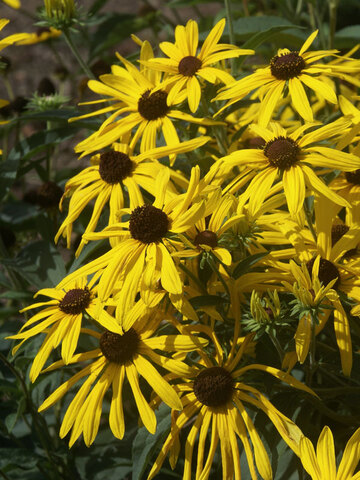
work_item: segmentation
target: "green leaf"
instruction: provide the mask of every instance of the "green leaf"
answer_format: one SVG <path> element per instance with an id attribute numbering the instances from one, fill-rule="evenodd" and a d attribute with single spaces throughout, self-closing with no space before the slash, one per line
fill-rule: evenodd
<path id="1" fill-rule="evenodd" d="M 7 428 L 9 433 L 11 433 L 17 422 L 19 418 L 23 413 L 25 410 L 26 405 L 26 401 L 24 397 L 22 397 L 19 402 L 17 407 L 17 411 L 14 413 L 9 414 L 5 419 L 5 424 Z"/>
<path id="2" fill-rule="evenodd" d="M 146 469 L 149 466 L 151 458 L 155 452 L 157 450 L 161 447 L 170 429 L 171 421 L 170 409 L 166 405 L 162 404 L 156 413 L 157 421 L 157 426 L 156 433 L 153 435 L 149 433 L 145 427 L 139 429 L 133 443 L 132 456 L 134 468 L 132 475 L 132 480 L 141 480 Z"/>
<path id="3" fill-rule="evenodd" d="M 360 25 L 350 25 L 340 30 L 335 33 L 334 42 L 335 48 L 352 48 L 356 43 L 360 42 Z"/>
<path id="4" fill-rule="evenodd" d="M 236 279 L 243 275 L 255 264 L 261 259 L 267 255 L 268 255 L 268 252 L 262 252 L 250 256 L 241 261 L 236 267 L 233 273 L 233 278 Z"/>
<path id="5" fill-rule="evenodd" d="M 52 287 L 56 285 L 65 277 L 66 273 L 64 262 L 54 245 L 45 241 L 36 241 L 23 248 L 15 259 L 3 259 L 4 264 L 18 273 L 32 285 L 36 286 L 36 288 Z"/>
<path id="6" fill-rule="evenodd" d="M 189 300 L 194 309 L 198 309 L 205 306 L 220 306 L 227 302 L 227 300 L 219 296 L 213 295 L 204 295 L 200 296 L 194 297 Z"/>
<path id="7" fill-rule="evenodd" d="M 35 467 L 40 458 L 32 451 L 21 448 L 0 448 L 0 468 L 9 470 L 13 468 L 21 468 L 25 470 Z"/>

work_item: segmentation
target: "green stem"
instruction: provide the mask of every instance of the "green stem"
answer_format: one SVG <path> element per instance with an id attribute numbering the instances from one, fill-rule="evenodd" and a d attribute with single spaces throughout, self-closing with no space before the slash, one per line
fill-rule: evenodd
<path id="1" fill-rule="evenodd" d="M 329 37 L 329 49 L 333 49 L 334 47 L 334 40 L 336 28 L 337 16 L 337 1 L 335 0 L 330 0 L 329 5 L 329 22 L 330 26 Z"/>
<path id="2" fill-rule="evenodd" d="M 272 328 L 271 327 L 268 331 L 268 334 L 274 346 L 278 353 L 280 361 L 280 363 L 281 365 L 283 360 L 284 354 L 284 352 Z"/>
<path id="3" fill-rule="evenodd" d="M 232 0 L 225 0 L 225 4 L 226 16 L 228 24 L 229 34 L 230 43 L 234 45 L 236 44 L 236 42 L 233 24 L 232 18 L 231 1 Z M 235 59 L 231 58 L 231 72 L 233 76 L 235 73 Z"/>
<path id="4" fill-rule="evenodd" d="M 64 28 L 63 31 L 64 36 L 67 43 L 74 56 L 77 60 L 82 69 L 88 78 L 92 79 L 96 79 L 95 77 L 89 68 L 83 60 L 78 49 L 77 48 L 71 37 L 69 30 L 66 28 Z"/>
<path id="5" fill-rule="evenodd" d="M 313 375 L 317 367 L 315 358 L 316 350 L 316 338 L 315 331 L 316 323 L 314 318 L 312 314 L 311 315 L 311 336 L 309 354 L 309 368 L 307 374 L 306 385 L 311 386 Z"/>
<path id="6" fill-rule="evenodd" d="M 186 267 L 181 263 L 179 263 L 179 267 L 186 273 L 188 277 L 192 279 L 198 286 L 200 289 L 200 290 L 203 295 L 208 295 L 208 293 L 204 286 L 198 278 Z"/>
<path id="7" fill-rule="evenodd" d="M 15 97 L 11 84 L 8 79 L 7 76 L 8 75 L 3 75 L 3 80 L 5 87 L 6 88 L 9 99 L 12 101 L 16 98 Z"/>

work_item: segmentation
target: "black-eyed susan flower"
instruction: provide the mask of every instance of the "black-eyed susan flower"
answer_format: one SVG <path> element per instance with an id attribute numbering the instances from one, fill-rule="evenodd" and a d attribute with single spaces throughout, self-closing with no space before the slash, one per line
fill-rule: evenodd
<path id="1" fill-rule="evenodd" d="M 19 9 L 21 7 L 21 3 L 20 0 L 3 0 L 1 1 L 12 8 L 17 9 Z"/>
<path id="2" fill-rule="evenodd" d="M 302 209 L 307 189 L 323 195 L 333 202 L 343 206 L 349 206 L 347 201 L 328 187 L 318 176 L 317 167 L 322 167 L 352 172 L 360 167 L 360 158 L 355 155 L 324 146 L 320 142 L 335 136 L 339 134 L 339 128 L 348 126 L 348 120 L 342 118 L 332 123 L 316 129 L 308 133 L 304 133 L 305 128 L 303 126 L 290 133 L 277 123 L 271 123 L 267 129 L 253 124 L 251 127 L 254 132 L 266 142 L 264 148 L 238 150 L 222 158 L 212 167 L 227 176 L 234 166 L 245 166 L 259 171 L 248 186 L 245 196 L 249 197 L 249 205 L 252 210 L 252 204 L 261 205 L 267 193 L 275 181 L 279 180 L 283 186 L 289 210 L 292 215 L 296 214 Z"/>
<path id="3" fill-rule="evenodd" d="M 342 292 L 359 304 L 360 300 L 359 261 L 355 258 L 344 263 L 343 258 L 348 251 L 353 249 L 358 245 L 360 238 L 360 228 L 357 224 L 348 230 L 344 230 L 335 243 L 333 241 L 331 216 L 332 212 L 331 203 L 324 197 L 319 196 L 315 202 L 315 220 L 314 231 L 316 235 L 316 244 L 309 229 L 299 227 L 296 223 L 289 220 L 285 223 L 276 225 L 293 246 L 299 261 L 305 264 L 315 279 L 316 275 L 324 287 L 328 286 L 331 281 L 331 289 L 327 290 L 326 297 L 334 308 L 333 316 L 335 336 L 340 354 L 341 365 L 344 375 L 350 376 L 352 367 L 352 345 L 349 319 L 342 303 Z M 280 262 L 273 262 L 274 270 L 287 272 L 292 281 L 282 278 L 292 284 L 297 279 L 292 276 L 290 263 Z"/>
<path id="4" fill-rule="evenodd" d="M 183 283 L 178 272 L 177 261 L 171 254 L 175 250 L 176 234 L 187 230 L 204 215 L 205 209 L 204 201 L 199 193 L 204 186 L 200 181 L 200 169 L 196 166 L 192 171 L 188 189 L 185 194 L 177 196 L 165 203 L 166 190 L 169 179 L 169 169 L 162 170 L 158 176 L 155 188 L 156 192 L 156 198 L 152 205 L 146 204 L 133 209 L 123 209 L 123 213 L 131 214 L 128 221 L 116 223 L 98 233 L 90 233 L 84 236 L 85 240 L 109 239 L 117 243 L 110 251 L 66 277 L 59 285 L 63 286 L 85 274 L 99 272 L 100 277 L 98 294 L 100 299 L 105 301 L 114 292 L 116 283 L 121 281 L 121 288 L 117 298 L 120 310 L 126 312 L 133 302 L 138 291 L 140 280 L 143 275 L 144 280 L 150 287 L 155 285 L 158 280 L 158 272 L 160 272 L 160 280 L 163 288 L 167 291 L 174 294 L 181 294 L 183 289 Z"/>
<path id="5" fill-rule="evenodd" d="M 25 39 L 28 34 L 24 33 L 16 33 L 18 34 L 13 34 L 4 38 L 0 39 L 0 51 L 9 46 L 14 44 L 15 43 L 24 39 Z M 10 20 L 0 18 L 0 31 L 8 24 Z M 14 4 L 15 6 L 15 1 Z"/>
<path id="6" fill-rule="evenodd" d="M 158 371 L 154 364 L 166 369 L 178 376 L 193 373 L 193 368 L 180 361 L 159 353 L 157 351 L 186 353 L 206 345 L 209 340 L 191 335 L 154 335 L 159 324 L 165 317 L 164 312 L 159 312 L 136 320 L 129 329 L 125 330 L 117 324 L 116 332 L 106 329 L 102 334 L 91 330 L 87 332 L 98 340 L 100 346 L 93 350 L 75 355 L 70 361 L 71 365 L 80 362 L 91 361 L 88 365 L 68 380 L 50 395 L 39 408 L 40 412 L 48 408 L 58 401 L 80 380 L 87 377 L 68 407 L 60 429 L 60 437 L 64 438 L 71 429 L 69 445 L 72 446 L 82 433 L 85 444 L 90 447 L 97 434 L 101 417 L 103 397 L 111 387 L 112 397 L 109 416 L 110 429 L 116 438 L 123 438 L 125 431 L 125 425 L 122 396 L 125 379 L 129 382 L 141 420 L 150 433 L 156 433 L 156 416 L 142 392 L 139 382 L 139 376 L 143 377 L 165 403 L 176 410 L 182 410 L 182 404 L 177 393 Z M 58 361 L 45 370 L 47 371 L 64 366 L 64 361 Z"/>
<path id="7" fill-rule="evenodd" d="M 317 443 L 316 452 L 312 443 L 307 437 L 303 436 L 300 441 L 300 457 L 303 467 L 310 476 L 312 480 L 358 480 L 360 477 L 360 471 L 356 472 L 357 467 L 360 459 L 360 427 L 356 430 L 347 443 L 340 462 L 338 468 L 336 464 L 336 457 L 334 445 L 334 439 L 331 431 L 329 427 L 325 426 L 320 435 Z"/>
<path id="8" fill-rule="evenodd" d="M 35 381 L 50 355 L 53 349 L 57 348 L 61 344 L 61 355 L 65 364 L 69 363 L 76 349 L 85 311 L 92 318 L 99 317 L 98 308 L 98 300 L 96 296 L 96 287 L 94 288 L 91 282 L 87 283 L 86 278 L 78 278 L 73 282 L 69 283 L 66 288 L 48 288 L 39 290 L 35 296 L 42 295 L 50 297 L 50 301 L 36 303 L 25 308 L 21 312 L 27 311 L 40 307 L 45 307 L 33 316 L 25 323 L 17 334 L 7 337 L 9 339 L 21 340 L 20 344 L 14 347 L 13 354 L 17 351 L 24 342 L 36 335 L 40 333 L 46 333 L 46 336 L 39 350 L 34 359 L 30 372 L 30 381 Z"/>
<path id="9" fill-rule="evenodd" d="M 331 103 L 337 104 L 337 97 L 334 89 L 323 80 L 323 76 L 329 76 L 333 75 L 330 64 L 318 63 L 322 58 L 336 54 L 338 50 L 307 51 L 317 36 L 318 31 L 314 31 L 306 40 L 299 51 L 291 51 L 287 49 L 279 49 L 277 55 L 272 58 L 269 66 L 257 70 L 252 74 L 241 79 L 232 85 L 224 87 L 223 91 L 218 94 L 215 100 L 230 100 L 224 108 L 243 98 L 253 90 L 258 89 L 257 95 L 261 100 L 258 123 L 265 128 L 271 118 L 277 104 L 283 96 L 285 87 L 288 86 L 291 103 L 300 116 L 308 122 L 313 122 L 313 113 L 304 86 L 308 87 Z M 343 72 L 347 72 L 346 64 L 343 64 Z M 341 72 L 336 68 L 336 75 Z"/>
<path id="10" fill-rule="evenodd" d="M 226 84 L 233 83 L 234 81 L 233 77 L 223 69 L 212 66 L 214 64 L 224 59 L 237 57 L 241 55 L 245 55 L 254 54 L 253 50 L 239 48 L 234 45 L 218 43 L 225 27 L 225 19 L 221 19 L 213 28 L 205 40 L 199 52 L 197 54 L 199 41 L 198 26 L 194 20 L 189 20 L 185 26 L 178 25 L 175 30 L 175 43 L 165 42 L 160 43 L 159 47 L 168 58 L 158 58 L 150 59 L 147 63 L 148 66 L 158 71 L 164 72 L 168 75 L 167 80 L 173 85 L 168 93 L 167 101 L 170 106 L 174 100 L 182 89 L 186 88 L 188 105 L 193 114 L 197 109 L 201 98 L 201 84 L 197 77 L 208 82 L 213 83 L 219 81 Z"/>
<path id="11" fill-rule="evenodd" d="M 103 148 L 131 134 L 135 130 L 129 146 L 133 149 L 141 137 L 140 152 L 143 153 L 156 147 L 158 131 L 162 131 L 167 146 L 178 146 L 180 142 L 177 132 L 171 119 L 183 120 L 200 124 L 214 124 L 214 121 L 194 117 L 173 108 L 176 104 L 182 103 L 186 96 L 186 92 L 179 93 L 168 102 L 169 85 L 161 85 L 162 73 L 151 70 L 146 65 L 141 65 L 139 70 L 131 63 L 118 54 L 119 59 L 124 63 L 125 68 L 116 65 L 112 65 L 112 73 L 100 76 L 100 81 L 90 80 L 87 84 L 92 91 L 109 98 L 89 103 L 114 102 L 114 104 L 92 113 L 72 118 L 72 121 L 104 113 L 111 113 L 98 130 L 75 147 L 75 152 L 82 152 L 82 156 Z M 148 60 L 153 57 L 153 51 L 149 42 L 143 41 L 139 60 Z M 171 154 L 170 159 L 174 160 L 176 155 Z"/>
<path id="12" fill-rule="evenodd" d="M 67 247 L 70 247 L 72 228 L 73 224 L 83 210 L 92 200 L 96 200 L 93 209 L 92 215 L 86 228 L 84 234 L 92 233 L 95 229 L 101 214 L 106 204 L 109 203 L 109 215 L 108 226 L 118 222 L 117 214 L 126 204 L 132 210 L 144 204 L 141 188 L 155 196 L 155 188 L 156 178 L 161 170 L 166 168 L 155 159 L 180 151 L 183 152 L 195 149 L 207 142 L 210 137 L 200 137 L 195 139 L 181 143 L 178 147 L 160 147 L 136 156 L 130 152 L 127 144 L 114 144 L 111 150 L 95 155 L 91 160 L 93 165 L 86 168 L 66 183 L 64 195 L 60 204 L 61 209 L 63 201 L 66 197 L 71 197 L 67 216 L 60 227 L 55 238 L 56 243 L 62 234 L 67 240 Z M 180 182 L 185 187 L 188 181 L 178 173 L 171 169 L 170 174 L 174 179 L 175 183 Z M 170 181 L 167 186 L 166 198 L 172 193 L 177 194 L 174 184 Z M 76 252 L 77 256 L 81 251 L 86 241 L 82 240 Z M 129 199 L 128 203 L 123 199 L 127 192 Z"/>
<path id="13" fill-rule="evenodd" d="M 211 358 L 202 354 L 202 365 L 197 368 L 196 376 L 186 379 L 181 383 L 175 383 L 174 388 L 182 394 L 183 409 L 173 422 L 171 430 L 148 476 L 148 480 L 153 479 L 160 469 L 166 457 L 170 452 L 172 468 L 176 464 L 177 454 L 171 451 L 174 444 L 178 441 L 181 430 L 187 425 L 192 425 L 185 444 L 185 458 L 183 480 L 194 478 L 208 479 L 217 448 L 220 442 L 222 471 L 224 479 L 241 479 L 240 459 L 238 437 L 243 444 L 252 480 L 258 479 L 257 470 L 262 478 L 268 480 L 272 479 L 272 471 L 268 455 L 257 431 L 245 407 L 244 402 L 264 412 L 275 426 L 283 438 L 295 452 L 299 453 L 299 442 L 302 434 L 298 427 L 278 410 L 272 404 L 260 391 L 243 382 L 242 378 L 245 373 L 252 370 L 265 371 L 291 386 L 307 392 L 312 393 L 310 389 L 291 376 L 275 368 L 258 364 L 248 365 L 237 368 L 253 335 L 238 338 L 238 327 L 235 328 L 234 342 L 226 359 L 219 343 L 214 335 L 215 354 Z M 192 468 L 193 453 L 197 447 L 197 459 L 196 470 Z"/>
<path id="14" fill-rule="evenodd" d="M 26 37 L 15 43 L 18 45 L 30 45 L 40 43 L 50 39 L 57 38 L 61 35 L 62 32 L 52 27 L 39 27 L 36 31 L 32 33 L 28 33 Z"/>

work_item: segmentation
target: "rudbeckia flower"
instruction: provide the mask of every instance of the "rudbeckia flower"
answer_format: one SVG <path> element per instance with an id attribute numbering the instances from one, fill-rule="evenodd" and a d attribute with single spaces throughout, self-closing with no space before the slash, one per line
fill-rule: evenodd
<path id="1" fill-rule="evenodd" d="M 34 382 L 50 355 L 53 349 L 57 348 L 61 342 L 61 355 L 65 364 L 69 363 L 76 349 L 83 319 L 85 313 L 89 314 L 92 318 L 99 317 L 98 312 L 98 300 L 96 296 L 96 287 L 92 286 L 93 281 L 87 283 L 85 278 L 77 278 L 76 281 L 69 283 L 66 288 L 48 288 L 38 291 L 35 296 L 42 295 L 52 298 L 49 301 L 36 303 L 24 308 L 20 313 L 40 307 L 46 307 L 33 316 L 25 323 L 17 334 L 7 337 L 9 339 L 23 340 L 18 345 L 14 347 L 12 353 L 15 354 L 16 352 L 25 341 L 40 333 L 46 333 L 46 336 L 39 350 L 34 359 L 30 372 L 30 380 Z"/>
<path id="2" fill-rule="evenodd" d="M 221 19 L 213 28 L 205 40 L 201 48 L 199 53 L 197 53 L 199 40 L 198 27 L 197 23 L 193 20 L 189 20 L 185 26 L 178 25 L 175 30 L 175 43 L 165 42 L 160 43 L 159 47 L 168 58 L 158 58 L 150 59 L 146 64 L 151 68 L 168 74 L 168 81 L 173 85 L 168 93 L 167 101 L 169 105 L 182 89 L 186 88 L 189 107 L 193 113 L 197 110 L 201 97 L 201 85 L 197 77 L 212 83 L 220 81 L 226 84 L 233 83 L 234 81 L 233 77 L 223 69 L 210 66 L 224 59 L 237 57 L 241 55 L 245 55 L 254 54 L 253 50 L 245 49 L 241 49 L 233 45 L 218 43 L 225 27 L 225 19 Z"/>
<path id="3" fill-rule="evenodd" d="M 184 142 L 175 147 L 160 147 L 136 156 L 131 154 L 128 145 L 122 144 L 114 144 L 112 150 L 96 155 L 91 159 L 93 164 L 75 176 L 66 183 L 64 195 L 60 203 L 61 210 L 64 198 L 71 196 L 68 214 L 56 234 L 55 243 L 62 234 L 67 240 L 67 247 L 70 247 L 71 236 L 73 223 L 79 216 L 83 210 L 92 200 L 96 199 L 92 214 L 84 234 L 92 233 L 96 228 L 100 216 L 106 204 L 109 203 L 109 217 L 108 226 L 118 222 L 117 212 L 125 206 L 124 197 L 124 189 L 126 188 L 129 198 L 129 203 L 132 210 L 144 204 L 141 188 L 155 196 L 155 189 L 156 177 L 162 169 L 167 168 L 155 160 L 173 153 L 182 152 L 196 149 L 208 141 L 210 137 L 199 137 L 199 138 Z M 170 174 L 175 179 L 186 185 L 187 180 L 178 173 L 172 170 Z M 167 192 L 175 194 L 178 193 L 170 181 L 167 186 Z M 82 240 L 76 252 L 77 257 L 80 253 L 86 241 Z"/>
<path id="4" fill-rule="evenodd" d="M 308 87 L 331 103 L 337 104 L 337 97 L 335 91 L 318 75 L 327 76 L 333 75 L 331 65 L 317 62 L 328 56 L 336 54 L 338 50 L 324 50 L 307 52 L 319 32 L 315 31 L 306 39 L 299 52 L 286 49 L 279 49 L 277 55 L 272 58 L 269 66 L 257 70 L 252 74 L 241 79 L 232 85 L 224 87 L 223 91 L 218 94 L 215 100 L 230 100 L 223 109 L 240 100 L 253 90 L 258 89 L 257 95 L 261 100 L 258 122 L 262 127 L 266 127 L 272 116 L 274 110 L 284 93 L 285 86 L 288 86 L 292 105 L 301 117 L 308 122 L 313 122 L 313 113 L 304 86 Z M 348 70 L 345 63 L 342 67 L 344 74 Z M 336 66 L 336 75 L 342 71 Z"/>
<path id="5" fill-rule="evenodd" d="M 56 38 L 60 36 L 62 32 L 52 27 L 49 28 L 45 27 L 40 27 L 33 33 L 28 33 L 26 38 L 15 43 L 18 45 L 30 45 L 40 43 L 45 41 L 49 39 Z"/>
<path id="6" fill-rule="evenodd" d="M 284 189 L 289 211 L 293 215 L 297 214 L 302 208 L 306 193 L 306 187 L 311 191 L 315 191 L 317 195 L 322 194 L 335 203 L 349 207 L 348 202 L 328 187 L 318 176 L 314 167 L 322 167 L 352 172 L 360 167 L 360 158 L 355 155 L 324 146 L 320 142 L 338 135 L 340 128 L 346 128 L 349 122 L 341 117 L 339 120 L 304 134 L 305 127 L 301 126 L 291 133 L 289 133 L 277 123 L 271 123 L 268 129 L 255 125 L 251 126 L 251 130 L 266 141 L 264 148 L 238 150 L 219 160 L 212 168 L 221 174 L 220 168 L 227 175 L 235 165 L 260 170 L 252 180 L 247 189 L 245 194 L 249 199 L 250 209 L 254 210 L 252 204 L 261 205 L 266 195 L 273 184 L 279 177 Z"/>
<path id="7" fill-rule="evenodd" d="M 180 142 L 177 132 L 171 119 L 183 120 L 193 123 L 213 125 L 215 121 L 193 117 L 173 108 L 186 98 L 186 92 L 179 93 L 168 103 L 168 96 L 169 86 L 161 83 L 162 73 L 150 70 L 147 66 L 141 65 L 140 71 L 131 63 L 118 54 L 119 59 L 123 62 L 125 68 L 116 65 L 112 66 L 112 73 L 100 76 L 100 81 L 90 80 L 88 84 L 89 88 L 96 93 L 109 98 L 88 103 L 115 102 L 112 106 L 106 107 L 96 112 L 72 118 L 71 121 L 105 113 L 113 112 L 103 123 L 100 129 L 75 147 L 75 152 L 82 152 L 82 156 L 103 148 L 129 135 L 136 129 L 130 144 L 132 150 L 141 137 L 140 150 L 141 154 L 155 148 L 158 133 L 161 129 L 167 146 L 177 146 Z M 147 60 L 153 57 L 153 52 L 149 42 L 143 41 L 139 60 Z M 169 159 L 174 160 L 176 155 L 172 154 Z M 117 118 L 125 114 L 122 119 Z"/>
<path id="8" fill-rule="evenodd" d="M 183 409 L 173 422 L 171 430 L 162 447 L 147 478 L 151 480 L 159 471 L 166 457 L 170 452 L 170 461 L 174 469 L 178 455 L 171 449 L 179 439 L 180 432 L 187 425 L 191 425 L 185 445 L 185 458 L 183 480 L 194 478 L 206 480 L 208 479 L 218 444 L 220 444 L 223 479 L 241 480 L 240 458 L 238 442 L 238 437 L 243 444 L 252 480 L 258 480 L 257 470 L 262 478 L 268 480 L 272 479 L 272 471 L 268 455 L 257 431 L 244 405 L 249 404 L 265 413 L 287 443 L 295 452 L 299 452 L 299 442 L 302 434 L 299 428 L 289 419 L 274 407 L 270 401 L 258 390 L 245 383 L 242 378 L 246 372 L 260 370 L 270 374 L 291 386 L 306 392 L 313 393 L 310 389 L 290 375 L 270 366 L 255 364 L 237 368 L 253 335 L 237 338 L 239 329 L 235 327 L 234 343 L 226 360 L 219 344 L 214 334 L 215 353 L 211 358 L 202 354 L 202 365 L 197 368 L 196 375 L 174 385 L 175 390 L 183 393 L 182 398 Z M 195 448 L 197 448 L 196 474 L 192 468 L 192 461 Z M 206 442 L 210 430 L 209 447 Z"/>
<path id="9" fill-rule="evenodd" d="M 179 195 L 167 202 L 164 201 L 167 184 L 169 180 L 169 169 L 163 170 L 158 176 L 155 188 L 157 195 L 152 205 L 146 204 L 132 210 L 123 208 L 123 213 L 130 213 L 130 219 L 125 222 L 120 222 L 106 228 L 101 232 L 84 235 L 85 240 L 113 239 L 122 241 L 113 247 L 110 251 L 71 274 L 59 284 L 63 286 L 83 275 L 98 272 L 100 277 L 98 294 L 100 299 L 104 301 L 114 293 L 116 282 L 122 281 L 120 292 L 117 297 L 118 311 L 128 312 L 128 307 L 132 305 L 138 291 L 140 279 L 144 275 L 145 283 L 152 287 L 158 280 L 158 272 L 160 272 L 160 279 L 162 287 L 167 291 L 174 294 L 181 294 L 183 290 L 183 283 L 180 277 L 175 260 L 171 254 L 175 249 L 173 242 L 176 241 L 176 234 L 188 230 L 205 212 L 204 200 L 198 193 L 201 187 L 200 176 L 200 169 L 196 166 L 192 171 L 187 193 Z"/>
<path id="10" fill-rule="evenodd" d="M 192 374 L 193 369 L 183 362 L 158 353 L 156 351 L 185 353 L 207 345 L 208 340 L 192 335 L 154 335 L 165 314 L 160 311 L 156 314 L 137 319 L 131 328 L 125 330 L 113 319 L 112 330 L 106 330 L 101 333 L 90 331 L 86 332 L 99 341 L 99 347 L 93 350 L 75 355 L 71 360 L 71 364 L 88 361 L 90 363 L 68 380 L 50 395 L 39 408 L 40 412 L 50 407 L 58 401 L 80 380 L 87 377 L 68 407 L 60 429 L 60 437 L 64 438 L 71 429 L 70 448 L 82 433 L 86 445 L 90 446 L 94 441 L 98 431 L 101 415 L 103 398 L 108 390 L 112 388 L 112 397 L 109 416 L 109 422 L 112 433 L 119 439 L 124 438 L 125 426 L 122 397 L 126 377 L 129 382 L 141 420 L 150 433 L 156 433 L 156 416 L 141 390 L 139 379 L 140 374 L 165 403 L 176 410 L 182 410 L 182 404 L 177 393 L 157 370 L 153 363 L 177 375 Z M 50 371 L 64 366 L 64 361 L 57 361 L 43 372 Z"/>
<path id="11" fill-rule="evenodd" d="M 315 243 L 310 231 L 289 220 L 284 224 L 279 223 L 277 227 L 293 246 L 295 250 L 297 259 L 301 262 L 305 263 L 312 275 L 317 277 L 325 288 L 331 283 L 331 289 L 327 291 L 326 297 L 334 308 L 334 330 L 339 351 L 343 374 L 350 377 L 352 366 L 352 345 L 350 327 L 347 314 L 342 303 L 342 292 L 350 299 L 360 302 L 360 283 L 359 278 L 360 272 L 358 260 L 355 258 L 346 262 L 343 261 L 344 254 L 358 245 L 360 238 L 360 226 L 354 225 L 349 230 L 345 229 L 336 236 L 332 235 L 332 220 L 331 216 L 332 210 L 331 205 L 325 197 L 318 197 L 315 201 L 315 222 L 314 231 L 317 239 Z M 275 272 L 287 272 L 292 281 L 282 278 L 290 283 L 296 281 L 290 265 L 281 261 L 272 263 Z M 309 326 L 304 325 L 301 330 L 309 332 Z"/>
<path id="12" fill-rule="evenodd" d="M 355 472 L 357 466 L 360 459 L 360 450 L 359 446 L 360 440 L 360 427 L 356 430 L 347 443 L 338 468 L 336 465 L 336 459 L 333 436 L 329 427 L 325 426 L 320 435 L 317 443 L 316 452 L 311 442 L 306 436 L 302 437 L 300 441 L 300 458 L 304 468 L 311 477 L 312 480 L 358 480 L 360 477 L 360 471 Z"/>
<path id="13" fill-rule="evenodd" d="M 26 38 L 28 34 L 24 33 L 17 33 L 19 34 L 14 34 L 4 38 L 0 40 L 0 51 L 9 46 L 13 44 Z M 0 19 L 0 31 L 9 23 L 9 19 Z"/>
<path id="14" fill-rule="evenodd" d="M 19 9 L 21 7 L 21 3 L 20 0 L 2 0 L 3 2 L 4 3 L 12 8 L 17 9 Z"/>

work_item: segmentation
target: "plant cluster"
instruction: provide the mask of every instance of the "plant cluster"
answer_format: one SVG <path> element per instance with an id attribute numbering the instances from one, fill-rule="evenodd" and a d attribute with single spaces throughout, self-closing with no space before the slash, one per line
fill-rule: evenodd
<path id="1" fill-rule="evenodd" d="M 53 49 L 56 42 L 66 42 L 84 76 L 81 89 L 83 100 L 77 108 L 64 88 L 56 89 L 48 78 L 31 98 L 18 100 L 13 93 L 8 61 L 3 56 L 3 77 L 10 99 L 0 100 L 3 129 L 2 135 L 0 243 L 4 271 L 0 280 L 5 289 L 2 331 L 5 352 L 12 341 L 11 353 L 2 353 L 5 411 L 1 437 L 9 442 L 0 465 L 3 478 L 104 478 L 110 474 L 125 479 L 177 478 L 203 480 L 220 478 L 344 480 L 360 479 L 359 377 L 360 317 L 360 118 L 359 108 L 360 66 L 357 46 L 336 31 L 337 1 L 324 2 L 328 10 L 309 0 L 305 15 L 300 2 L 277 2 L 284 18 L 269 16 L 271 6 L 258 13 L 245 3 L 227 1 L 215 20 L 204 16 L 171 26 L 167 17 L 147 4 L 141 18 L 102 14 L 106 1 L 96 1 L 85 11 L 72 0 L 45 0 L 35 33 L 17 33 L 0 39 L 0 50 L 44 43 Z M 56 172 L 53 163 L 68 141 L 75 141 L 74 151 L 83 166 Z M 119 52 L 104 66 L 105 51 L 130 34 L 135 46 L 135 54 L 126 58 Z M 19 198 L 18 191 L 26 188 L 29 173 L 36 173 L 42 183 Z M 79 46 L 81 35 L 89 39 L 89 62 Z M 155 40 L 143 39 L 143 27 L 152 26 Z M 16 314 L 20 301 L 22 318 L 10 322 L 7 317 Z M 11 8 L 22 9 L 20 2 L 4 0 Z M 28 136 L 25 127 L 33 124 L 39 130 Z M 180 3 L 199 4 L 174 0 L 170 3 L 176 13 Z M 0 18 L 1 31 L 10 22 Z M 167 40 L 157 40 L 165 31 Z"/>

